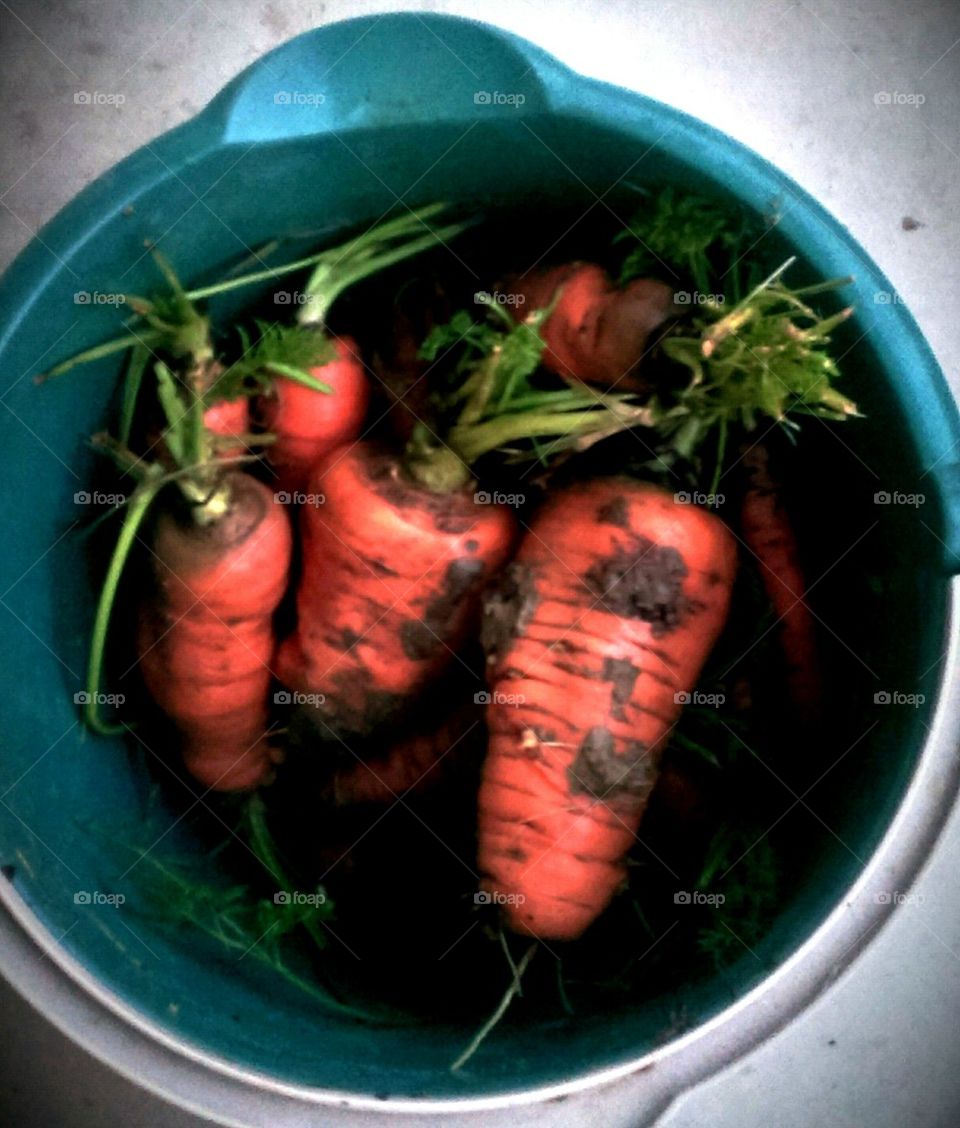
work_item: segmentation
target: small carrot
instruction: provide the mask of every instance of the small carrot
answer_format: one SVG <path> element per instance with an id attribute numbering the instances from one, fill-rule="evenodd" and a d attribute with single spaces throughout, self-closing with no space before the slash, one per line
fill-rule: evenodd
<path id="1" fill-rule="evenodd" d="M 268 736 L 268 698 L 274 642 L 272 615 L 286 588 L 293 539 L 285 507 L 273 503 L 272 490 L 248 475 L 233 473 L 223 478 L 217 488 L 215 517 L 199 524 L 196 509 L 183 516 L 168 509 L 159 514 L 153 536 L 152 562 L 156 588 L 140 606 L 137 636 L 139 667 L 151 697 L 176 726 L 187 771 L 205 786 L 219 790 L 247 790 L 271 779 L 276 755 Z"/>
<path id="2" fill-rule="evenodd" d="M 747 481 L 740 508 L 740 528 L 745 544 L 756 559 L 760 577 L 774 613 L 784 661 L 788 694 L 791 702 L 805 723 L 816 723 L 822 707 L 823 688 L 818 655 L 814 617 L 807 601 L 807 587 L 797 539 L 782 497 L 782 487 L 771 472 L 768 451 L 763 444 L 757 443 L 745 449 L 741 460 Z"/>
<path id="3" fill-rule="evenodd" d="M 598 384 L 605 387 L 640 388 L 648 386 L 639 369 L 653 335 L 679 312 L 674 306 L 672 287 L 650 279 L 637 279 L 619 288 L 601 267 L 593 263 L 575 262 L 507 278 L 499 288 L 524 298 L 513 306 L 517 317 L 523 317 L 527 311 L 547 308 L 556 299 L 556 304 L 541 330 L 546 344 L 543 357 L 545 368 L 566 379 Z"/>
<path id="4" fill-rule="evenodd" d="M 358 346 L 350 336 L 329 340 L 334 355 L 328 360 L 308 367 L 309 374 L 330 390 L 325 394 L 288 378 L 280 377 L 273 381 L 270 392 L 259 398 L 258 414 L 263 427 L 276 438 L 266 456 L 276 475 L 275 484 L 279 490 L 295 493 L 304 491 L 310 469 L 320 456 L 359 435 L 366 414 L 369 397 L 369 384 Z"/>
<path id="5" fill-rule="evenodd" d="M 221 400 L 206 409 L 204 413 L 204 425 L 207 431 L 223 440 L 218 449 L 219 456 L 225 459 L 237 458 L 249 453 L 244 436 L 249 436 L 251 429 L 250 423 L 249 402 L 245 395 L 232 400 Z"/>
<path id="6" fill-rule="evenodd" d="M 339 806 L 347 806 L 357 803 L 387 805 L 406 795 L 427 793 L 449 785 L 451 776 L 471 753 L 475 743 L 470 734 L 483 734 L 482 710 L 473 704 L 469 709 L 461 707 L 443 718 L 439 724 L 427 729 L 418 728 L 401 736 L 382 755 L 362 758 L 338 767 L 333 776 L 331 788 L 335 803 Z"/>
<path id="7" fill-rule="evenodd" d="M 507 585 L 488 605 L 483 631 L 493 700 L 488 709 L 490 741 L 479 797 L 479 863 L 486 888 L 503 896 L 507 922 L 516 931 L 555 941 L 577 939 L 606 907 L 624 877 L 624 860 L 657 777 L 659 759 L 670 732 L 726 619 L 736 564 L 736 543 L 722 521 L 702 508 L 681 504 L 660 488 L 627 478 L 587 482 L 555 493 L 534 518 L 509 571 Z"/>
<path id="8" fill-rule="evenodd" d="M 344 290 L 386 268 L 432 248 L 463 231 L 465 224 L 451 224 L 434 230 L 427 222 L 443 210 L 443 205 L 430 205 L 406 216 L 381 223 L 332 251 L 316 266 L 303 291 L 294 326 L 262 327 L 260 340 L 250 349 L 245 339 L 244 355 L 232 369 L 232 379 L 257 376 L 267 384 L 253 412 L 273 438 L 266 459 L 273 469 L 280 492 L 303 493 L 311 466 L 328 451 L 359 436 L 368 407 L 370 390 L 366 367 L 357 342 L 348 336 L 330 336 L 325 327 L 330 310 Z"/>

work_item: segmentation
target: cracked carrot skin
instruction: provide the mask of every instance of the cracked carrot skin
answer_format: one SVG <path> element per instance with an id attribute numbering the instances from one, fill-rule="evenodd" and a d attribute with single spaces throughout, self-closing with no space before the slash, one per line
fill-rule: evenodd
<path id="1" fill-rule="evenodd" d="M 455 651 L 467 640 L 479 617 L 482 590 L 505 562 L 515 539 L 516 519 L 505 506 L 475 503 L 473 486 L 437 493 L 409 478 L 398 459 L 374 444 L 362 442 L 333 451 L 314 468 L 307 491 L 324 497 L 324 504 L 303 506 L 299 515 L 303 566 L 297 594 L 297 627 L 277 652 L 277 674 L 290 690 L 323 698 L 309 713 L 321 735 L 367 732 L 403 712 L 409 701 L 455 660 Z"/>
<path id="2" fill-rule="evenodd" d="M 226 478 L 232 499 L 226 515 L 204 526 L 164 510 L 157 520 L 153 542 L 155 589 L 138 609 L 137 646 L 140 670 L 151 696 L 178 729 L 184 761 L 189 773 L 207 788 L 226 791 L 250 789 L 272 778 L 276 754 L 268 741 L 270 668 L 275 644 L 272 615 L 287 585 L 293 538 L 286 507 L 274 503 L 272 490 L 248 475 L 234 472 Z"/>
<path id="3" fill-rule="evenodd" d="M 735 540 L 719 518 L 649 484 L 618 477 L 588 482 L 554 494 L 536 515 L 499 591 L 488 601 L 483 628 L 492 700 L 488 708 L 489 745 L 478 802 L 478 857 L 485 889 L 501 895 L 507 925 L 517 932 L 548 940 L 575 940 L 605 909 L 625 877 L 624 862 L 657 777 L 659 760 L 671 730 L 726 619 L 737 562 Z"/>

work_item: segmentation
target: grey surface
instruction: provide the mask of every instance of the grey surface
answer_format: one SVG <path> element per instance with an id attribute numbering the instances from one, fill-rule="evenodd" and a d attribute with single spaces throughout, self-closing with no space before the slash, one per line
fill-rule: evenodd
<path id="1" fill-rule="evenodd" d="M 585 73 L 633 87 L 705 119 L 763 153 L 821 200 L 869 250 L 913 311 L 956 389 L 960 390 L 956 317 L 960 262 L 960 10 L 954 4 L 764 3 L 514 3 L 476 8 L 463 4 L 420 5 L 424 9 L 476 14 L 528 37 Z M 92 178 L 143 142 L 194 113 L 235 73 L 271 46 L 315 24 L 398 5 L 207 2 L 51 6 L 0 1 L 5 116 L 0 152 L 0 264 L 5 265 L 36 229 Z M 960 852 L 960 817 L 955 813 L 914 894 L 855 965 L 814 1007 L 756 1052 L 683 1098 L 661 1120 L 662 1128 L 846 1125 L 955 1127 L 960 1121 L 960 885 L 954 860 Z M 100 1126 L 105 1124 L 184 1126 L 201 1123 L 122 1081 L 68 1042 L 4 988 L 0 990 L 0 1107 L 10 1125 Z M 74 104 L 75 91 L 124 95 L 121 107 Z M 923 105 L 875 105 L 879 92 L 924 95 Z M 904 215 L 923 225 L 905 232 Z"/>

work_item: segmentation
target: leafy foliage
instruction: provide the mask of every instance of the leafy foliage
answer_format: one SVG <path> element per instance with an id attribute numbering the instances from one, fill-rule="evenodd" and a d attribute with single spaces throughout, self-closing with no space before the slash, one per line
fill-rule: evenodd
<path id="1" fill-rule="evenodd" d="M 671 187 L 666 187 L 644 200 L 626 228 L 615 237 L 615 242 L 634 241 L 638 244 L 630 250 L 622 264 L 619 281 L 623 283 L 642 276 L 655 276 L 671 282 L 690 280 L 703 293 L 709 292 L 711 281 L 729 270 L 736 250 L 754 229 L 744 213 L 692 194 L 682 193 Z"/>

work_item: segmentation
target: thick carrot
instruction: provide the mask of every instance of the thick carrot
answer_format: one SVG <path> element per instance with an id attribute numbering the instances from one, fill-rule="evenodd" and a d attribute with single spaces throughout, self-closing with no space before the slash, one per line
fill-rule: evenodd
<path id="1" fill-rule="evenodd" d="M 274 754 L 268 739 L 268 697 L 274 641 L 271 617 L 286 587 L 293 538 L 285 506 L 274 504 L 271 490 L 248 475 L 235 473 L 225 477 L 221 490 L 230 491 L 226 511 L 204 525 L 164 510 L 158 516 L 152 547 L 156 589 L 139 609 L 137 641 L 140 668 L 149 693 L 179 731 L 186 768 L 205 786 L 219 790 L 242 790 L 254 787 L 272 777 Z"/>
<path id="2" fill-rule="evenodd" d="M 507 921 L 514 930 L 547 939 L 576 939 L 606 907 L 624 876 L 623 863 L 654 784 L 662 749 L 727 615 L 736 562 L 735 540 L 720 520 L 703 509 L 676 503 L 671 493 L 627 478 L 587 482 L 554 494 L 535 518 L 509 570 L 506 587 L 489 602 L 483 630 L 493 699 L 487 711 L 491 737 L 479 798 L 479 862 L 486 888 L 503 897 Z"/>
<path id="3" fill-rule="evenodd" d="M 324 338 L 324 347 L 332 346 L 335 354 L 328 362 L 308 368 L 309 375 L 329 388 L 329 393 L 323 393 L 283 376 L 274 378 L 270 394 L 260 397 L 258 414 L 266 430 L 276 437 L 267 450 L 267 457 L 277 476 L 275 482 L 279 490 L 293 493 L 304 491 L 310 469 L 323 454 L 356 437 L 360 432 L 367 409 L 369 397 L 369 385 L 358 345 L 351 337 Z"/>
<path id="4" fill-rule="evenodd" d="M 740 526 L 744 542 L 756 558 L 762 582 L 775 615 L 783 657 L 788 694 L 792 704 L 806 722 L 817 721 L 822 707 L 823 687 L 818 658 L 814 618 L 807 602 L 807 588 L 795 533 L 783 500 L 781 486 L 771 472 L 768 451 L 764 445 L 758 443 L 745 449 L 741 462 L 748 480 L 740 511 Z"/>
<path id="5" fill-rule="evenodd" d="M 506 507 L 474 503 L 473 488 L 437 492 L 410 478 L 399 460 L 368 442 L 333 451 L 313 469 L 307 492 L 325 498 L 324 504 L 304 506 L 300 516 L 303 568 L 297 599 L 297 631 L 279 647 L 277 676 L 292 690 L 325 698 L 316 708 L 322 732 L 365 732 L 403 709 L 409 699 L 451 662 L 477 617 L 480 591 L 508 557 L 514 537 L 515 519 Z"/>
<path id="6" fill-rule="evenodd" d="M 604 387 L 643 388 L 647 386 L 638 371 L 652 335 L 677 312 L 671 286 L 649 279 L 637 279 L 620 289 L 599 265 L 576 262 L 508 278 L 501 285 L 501 290 L 523 296 L 524 300 L 511 306 L 519 320 L 533 311 L 549 307 L 559 293 L 557 303 L 541 329 L 546 346 L 542 359 L 546 368 L 566 379 L 595 383 Z"/>

